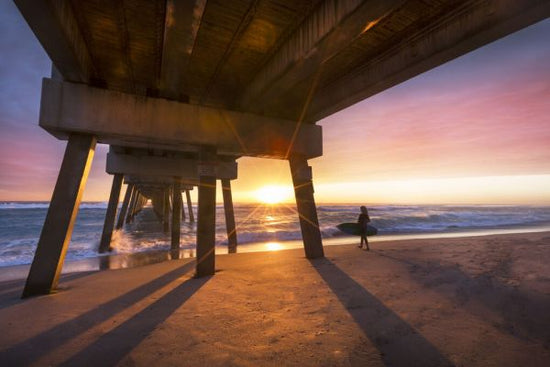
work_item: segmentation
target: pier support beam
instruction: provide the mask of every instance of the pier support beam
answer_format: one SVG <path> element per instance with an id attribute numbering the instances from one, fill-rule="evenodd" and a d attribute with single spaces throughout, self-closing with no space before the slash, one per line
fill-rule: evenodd
<path id="1" fill-rule="evenodd" d="M 310 259 L 324 257 L 324 253 L 314 197 L 311 168 L 307 163 L 307 159 L 300 157 L 291 157 L 289 161 L 295 194 L 301 229 L 306 257 Z"/>
<path id="2" fill-rule="evenodd" d="M 237 253 L 237 238 L 235 222 L 234 213 L 234 209 L 232 199 L 231 185 L 230 180 L 226 179 L 221 180 L 224 205 L 224 210 L 226 223 L 226 227 L 228 239 L 228 253 Z"/>
<path id="3" fill-rule="evenodd" d="M 197 255 L 196 276 L 199 277 L 213 275 L 215 271 L 215 229 L 216 195 L 216 166 L 211 163 L 216 161 L 216 147 L 202 147 L 200 153 L 198 201 L 197 250 Z"/>
<path id="4" fill-rule="evenodd" d="M 127 187 L 123 201 L 123 206 L 122 204 L 121 210 L 118 217 L 116 228 L 118 230 L 122 228 L 124 223 L 124 222 L 128 209 L 132 194 L 134 189 L 134 185 L 132 184 L 128 184 Z"/>
<path id="5" fill-rule="evenodd" d="M 179 250 L 180 245 L 181 217 L 182 207 L 181 192 L 181 188 L 180 179 L 176 178 L 173 185 L 172 192 L 172 220 L 171 243 L 171 250 Z"/>
<path id="6" fill-rule="evenodd" d="M 103 253 L 110 250 L 110 244 L 112 236 L 113 229 L 115 222 L 117 208 L 119 200 L 120 193 L 123 177 L 123 175 L 119 174 L 114 174 L 113 179 L 112 186 L 105 218 L 101 240 L 98 251 L 99 253 Z"/>
<path id="7" fill-rule="evenodd" d="M 74 134 L 69 137 L 61 167 L 34 257 L 22 296 L 23 298 L 35 295 L 50 293 L 57 285 L 70 239 L 80 203 L 94 154 L 96 142 L 96 138 L 91 135 L 80 135 Z"/>
<path id="8" fill-rule="evenodd" d="M 181 193 L 181 191 L 178 197 L 180 203 L 181 211 L 181 220 L 184 221 L 185 221 L 186 217 L 183 201 Z"/>
<path id="9" fill-rule="evenodd" d="M 132 194 L 130 199 L 130 203 L 129 204 L 125 222 L 129 224 L 132 220 L 132 215 L 137 197 L 138 195 L 138 191 L 136 187 L 134 185 L 134 189 L 132 190 Z"/>
<path id="10" fill-rule="evenodd" d="M 190 190 L 186 190 L 186 197 L 188 208 L 189 218 L 190 222 L 194 222 L 195 220 L 192 205 L 190 194 Z"/>
<path id="11" fill-rule="evenodd" d="M 168 188 L 166 188 L 163 193 L 163 203 L 164 201 L 163 208 L 163 230 L 165 233 L 169 232 L 170 223 L 169 223 L 171 207 L 170 206 L 170 193 Z"/>

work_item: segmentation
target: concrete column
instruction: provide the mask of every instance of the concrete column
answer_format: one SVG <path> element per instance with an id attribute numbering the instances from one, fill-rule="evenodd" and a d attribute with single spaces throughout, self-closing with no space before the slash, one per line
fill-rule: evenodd
<path id="1" fill-rule="evenodd" d="M 162 222 L 162 218 L 164 210 L 164 196 L 163 191 L 158 191 L 153 194 L 152 198 L 152 202 L 153 210 L 157 217 L 160 222 Z"/>
<path id="2" fill-rule="evenodd" d="M 215 269 L 215 228 L 216 194 L 216 169 L 214 163 L 216 160 L 216 147 L 202 147 L 199 156 L 200 161 L 198 170 L 199 180 L 198 194 L 199 198 L 198 209 L 197 240 L 197 258 L 196 277 L 214 275 Z"/>
<path id="3" fill-rule="evenodd" d="M 132 195 L 130 201 L 129 207 L 128 208 L 128 212 L 126 218 L 126 223 L 130 223 L 132 221 L 133 217 L 133 209 L 134 211 L 136 201 L 139 193 L 136 187 L 135 186 L 133 192 L 132 190 Z"/>
<path id="4" fill-rule="evenodd" d="M 164 203 L 163 208 L 163 231 L 165 232 L 169 232 L 170 227 L 169 229 L 170 222 L 169 224 L 170 212 L 170 197 L 168 188 L 166 188 L 163 193 L 163 199 Z"/>
<path id="5" fill-rule="evenodd" d="M 186 190 L 186 197 L 188 208 L 189 218 L 190 222 L 194 222 L 195 221 L 194 216 L 191 199 L 190 194 L 190 190 Z"/>
<path id="6" fill-rule="evenodd" d="M 172 190 L 172 201 L 173 205 L 172 216 L 171 244 L 171 250 L 178 250 L 180 246 L 180 235 L 182 203 L 181 196 L 181 185 L 179 179 L 175 179 Z"/>
<path id="7" fill-rule="evenodd" d="M 96 139 L 93 135 L 84 135 L 74 134 L 69 136 L 63 160 L 37 247 L 22 296 L 23 298 L 35 295 L 50 293 L 57 285 L 77 214 L 79 206 L 95 151 Z"/>
<path id="8" fill-rule="evenodd" d="M 124 199 L 123 200 L 123 206 L 122 204 L 121 210 L 118 217 L 116 228 L 118 230 L 122 228 L 124 223 L 124 220 L 126 216 L 132 193 L 134 189 L 134 185 L 132 184 L 128 184 L 127 187 Z"/>
<path id="9" fill-rule="evenodd" d="M 120 192 L 122 184 L 123 176 L 122 174 L 115 174 L 113 177 L 113 181 L 109 200 L 108 207 L 106 212 L 102 235 L 98 251 L 99 253 L 103 253 L 111 250 L 110 245 L 113 229 L 115 222 L 117 208 L 119 200 Z"/>
<path id="10" fill-rule="evenodd" d="M 228 239 L 228 253 L 237 253 L 237 238 L 235 222 L 234 213 L 234 209 L 232 199 L 231 185 L 230 180 L 226 179 L 221 180 L 224 205 L 224 210 L 226 223 L 226 227 Z"/>
<path id="11" fill-rule="evenodd" d="M 291 157 L 289 160 L 296 200 L 304 246 L 306 257 L 311 259 L 314 258 L 324 257 L 324 253 L 314 197 L 311 168 L 307 163 L 307 160 L 299 157 Z"/>
<path id="12" fill-rule="evenodd" d="M 185 211 L 183 203 L 182 195 L 181 191 L 178 197 L 178 198 L 180 202 L 181 212 L 181 220 L 184 221 L 185 221 L 186 218 Z"/>

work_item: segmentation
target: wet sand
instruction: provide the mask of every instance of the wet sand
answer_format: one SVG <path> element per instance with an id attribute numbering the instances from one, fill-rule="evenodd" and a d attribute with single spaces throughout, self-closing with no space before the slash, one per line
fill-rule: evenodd
<path id="1" fill-rule="evenodd" d="M 301 249 L 217 256 L 217 275 L 207 278 L 193 279 L 194 259 L 174 260 L 135 268 L 66 274 L 56 294 L 24 300 L 19 299 L 23 280 L 0 282 L 0 362 L 3 366 L 50 365 L 89 366 L 108 365 L 137 366 L 159 365 L 218 366 L 445 366 L 549 366 L 550 359 L 550 232 L 476 237 L 428 239 L 372 243 L 370 252 L 360 250 L 354 245 L 326 246 L 326 258 L 307 261 Z"/>

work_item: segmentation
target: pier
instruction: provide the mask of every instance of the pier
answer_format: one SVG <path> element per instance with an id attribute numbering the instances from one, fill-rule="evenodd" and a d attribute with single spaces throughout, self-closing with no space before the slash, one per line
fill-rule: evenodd
<path id="1" fill-rule="evenodd" d="M 236 252 L 238 234 L 235 225 L 230 181 L 237 178 L 237 160 L 242 157 L 286 159 L 293 182 L 306 259 L 324 258 L 314 196 L 314 175 L 308 162 L 323 154 L 321 119 L 450 60 L 550 16 L 550 2 L 541 0 L 509 1 L 399 1 L 319 0 L 309 1 L 255 0 L 236 2 L 153 0 L 130 0 L 122 2 L 70 1 L 47 1 L 15 0 L 18 8 L 52 61 L 52 75 L 43 79 L 39 125 L 56 138 L 68 141 L 47 215 L 22 297 L 51 293 L 56 288 L 97 143 L 111 146 L 105 170 L 114 177 L 99 252 L 109 251 L 112 232 L 132 220 L 148 200 L 172 237 L 172 250 L 179 248 L 179 225 L 184 215 L 182 192 L 186 194 L 188 220 L 195 220 L 188 191 L 198 190 L 196 277 L 214 276 L 217 261 L 214 254 L 216 186 L 221 181 L 230 251 Z M 122 186 L 127 189 L 117 218 L 117 207 Z"/>

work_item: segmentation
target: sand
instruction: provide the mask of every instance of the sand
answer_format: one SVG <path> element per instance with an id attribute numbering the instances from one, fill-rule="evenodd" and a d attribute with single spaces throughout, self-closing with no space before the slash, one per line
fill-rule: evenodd
<path id="1" fill-rule="evenodd" d="M 3 282 L 0 286 L 0 366 L 52 365 L 85 366 L 401 366 L 550 366 L 550 232 L 479 237 L 401 241 L 373 243 L 370 253 L 359 249 L 354 245 L 326 246 L 326 258 L 308 261 L 301 250 L 223 255 L 217 257 L 218 272 L 213 277 L 193 279 L 194 264 L 192 259 L 175 260 L 136 268 L 72 274 L 63 277 L 57 294 L 22 300 L 17 299 L 22 287 L 22 281 Z"/>

